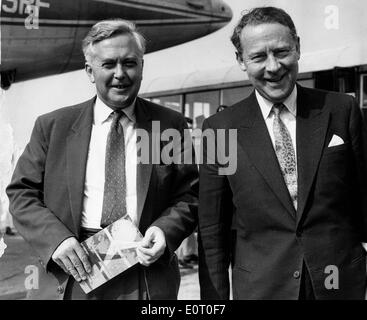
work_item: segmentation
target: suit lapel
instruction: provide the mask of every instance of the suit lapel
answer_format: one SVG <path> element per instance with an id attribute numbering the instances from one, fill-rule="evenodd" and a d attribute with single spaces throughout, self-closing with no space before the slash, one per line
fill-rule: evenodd
<path id="1" fill-rule="evenodd" d="M 76 232 L 79 233 L 79 229 L 81 216 L 83 196 L 85 179 L 87 159 L 93 119 L 93 108 L 95 97 L 91 100 L 87 101 L 79 116 L 73 125 L 71 132 L 67 138 L 67 150 L 66 154 L 67 158 L 66 166 L 70 203 L 71 201 L 71 209 Z"/>
<path id="2" fill-rule="evenodd" d="M 324 102 L 319 99 L 315 99 L 314 95 L 309 95 L 307 89 L 298 86 L 297 109 L 297 132 L 296 136 L 297 142 L 297 156 L 298 178 L 298 200 L 297 223 L 299 223 L 305 210 L 305 207 L 318 166 L 325 141 L 330 112 L 324 108 Z"/>
<path id="3" fill-rule="evenodd" d="M 237 116 L 237 119 L 241 119 L 240 131 L 238 137 L 240 145 L 258 171 L 262 176 L 292 217 L 295 218 L 295 211 L 287 188 L 282 175 L 269 134 L 254 92 L 245 102 L 241 109 L 242 114 Z"/>
<path id="4" fill-rule="evenodd" d="M 143 210 L 149 187 L 151 177 L 152 169 L 152 163 L 150 160 L 148 164 L 137 163 L 137 214 L 140 219 L 140 224 L 139 222 L 140 229 L 144 229 L 147 224 L 147 221 L 150 221 L 150 217 L 147 215 L 142 215 Z M 137 98 L 136 103 L 135 109 L 136 119 L 136 125 L 137 129 L 145 130 L 149 136 L 149 151 L 151 151 L 152 145 L 152 127 L 151 116 L 149 111 L 144 100 Z"/>

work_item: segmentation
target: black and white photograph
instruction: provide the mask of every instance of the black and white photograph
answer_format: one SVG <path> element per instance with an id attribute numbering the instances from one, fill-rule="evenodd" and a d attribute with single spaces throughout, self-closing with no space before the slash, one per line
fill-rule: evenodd
<path id="1" fill-rule="evenodd" d="M 207 316 L 218 318 L 230 313 L 228 303 L 242 300 L 367 300 L 367 1 L 357 0 L 1 0 L 0 103 L 0 300 L 106 300 L 153 301 L 141 304 L 140 316 L 150 316 L 158 319 Z M 154 304 L 154 300 L 178 302 L 166 306 Z"/>

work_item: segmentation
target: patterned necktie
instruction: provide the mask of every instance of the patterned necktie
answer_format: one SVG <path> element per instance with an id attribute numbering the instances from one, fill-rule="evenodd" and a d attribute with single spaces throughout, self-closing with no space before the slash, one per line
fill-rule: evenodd
<path id="1" fill-rule="evenodd" d="M 125 148 L 124 133 L 122 125 L 120 123 L 120 119 L 124 114 L 122 110 L 117 110 L 112 113 L 112 121 L 107 140 L 105 166 L 105 175 L 104 192 L 101 225 L 102 229 L 122 217 L 126 216 L 126 188 L 125 165 Z"/>
<path id="2" fill-rule="evenodd" d="M 274 104 L 272 109 L 274 113 L 273 129 L 275 140 L 275 149 L 278 160 L 282 173 L 284 179 L 290 194 L 295 209 L 297 209 L 297 168 L 295 156 L 295 152 L 293 146 L 291 137 L 289 132 L 280 117 L 281 112 L 286 107 L 281 103 L 279 104 Z"/>

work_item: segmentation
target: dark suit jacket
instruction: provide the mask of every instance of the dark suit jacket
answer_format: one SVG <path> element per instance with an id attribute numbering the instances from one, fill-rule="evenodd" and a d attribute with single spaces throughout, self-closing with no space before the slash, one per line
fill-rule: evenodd
<path id="1" fill-rule="evenodd" d="M 93 119 L 94 98 L 79 105 L 63 108 L 39 117 L 36 121 L 30 140 L 19 160 L 13 175 L 12 181 L 7 190 L 10 201 L 10 211 L 14 218 L 15 227 L 38 254 L 40 263 L 45 268 L 40 268 L 40 290 L 32 290 L 31 297 L 43 299 L 62 299 L 68 277 L 51 259 L 53 252 L 64 239 L 73 236 L 79 237 L 86 164 Z M 151 299 L 175 299 L 179 288 L 180 278 L 177 261 L 174 251 L 185 237 L 191 233 L 196 225 L 195 205 L 197 207 L 197 197 L 196 192 L 198 176 L 196 164 L 188 165 L 139 164 L 137 168 L 137 211 L 141 216 L 139 228 L 143 234 L 150 225 L 159 226 L 165 233 L 167 245 L 166 253 L 154 264 L 143 270 Z M 146 129 L 152 136 L 152 121 L 160 121 L 160 131 L 173 127 L 181 132 L 187 127 L 183 115 L 139 98 L 137 98 L 136 111 L 137 128 Z M 160 148 L 164 147 L 161 141 Z"/>
<path id="2" fill-rule="evenodd" d="M 237 171 L 231 176 L 218 176 L 218 164 L 202 165 L 200 169 L 199 216 L 199 228 L 200 234 L 199 251 L 200 262 L 199 270 L 202 299 L 229 299 L 228 267 L 232 262 L 233 299 L 297 299 L 299 294 L 302 263 L 307 263 L 316 299 L 364 299 L 366 284 L 366 254 L 361 244 L 367 240 L 367 138 L 360 111 L 353 98 L 347 95 L 298 87 L 297 108 L 297 125 L 298 211 L 294 208 L 280 170 L 267 128 L 254 93 L 246 99 L 206 120 L 203 129 L 210 128 L 237 129 Z M 336 266 L 338 270 L 338 289 L 328 290 L 325 285 L 330 272 L 326 268 L 330 265 Z M 342 138 L 345 143 L 334 147 L 328 147 L 334 133 Z M 204 155 L 208 152 L 204 143 Z"/>

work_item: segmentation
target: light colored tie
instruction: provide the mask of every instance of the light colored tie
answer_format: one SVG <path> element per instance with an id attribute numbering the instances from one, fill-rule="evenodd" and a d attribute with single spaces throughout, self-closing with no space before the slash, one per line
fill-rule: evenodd
<path id="1" fill-rule="evenodd" d="M 122 125 L 120 124 L 120 120 L 124 113 L 120 110 L 112 112 L 112 118 L 113 118 L 107 140 L 105 166 L 105 175 L 104 192 L 101 225 L 103 228 L 122 217 L 126 216 L 126 187 L 125 164 L 125 148 L 124 133 Z"/>
<path id="2" fill-rule="evenodd" d="M 286 107 L 282 104 L 274 104 L 272 109 L 274 113 L 273 129 L 275 140 L 275 149 L 278 160 L 282 173 L 284 179 L 294 205 L 295 209 L 297 209 L 297 168 L 295 154 L 290 133 L 284 124 L 280 117 L 281 112 Z"/>

